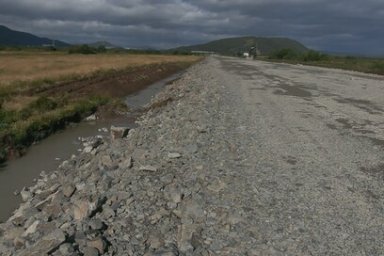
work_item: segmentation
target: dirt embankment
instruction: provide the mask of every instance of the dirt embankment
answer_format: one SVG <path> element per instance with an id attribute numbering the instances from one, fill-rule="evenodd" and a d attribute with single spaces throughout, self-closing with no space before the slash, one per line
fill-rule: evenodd
<path id="1" fill-rule="evenodd" d="M 361 127 L 378 135 L 382 132 L 383 117 L 375 112 L 384 104 L 379 96 L 383 89 L 379 80 L 362 78 L 358 74 L 307 67 L 288 66 L 223 58 L 210 58 L 205 62 L 192 66 L 181 79 L 170 85 L 155 99 L 150 110 L 137 121 L 138 127 L 129 131 L 127 137 L 113 142 L 96 140 L 88 142 L 82 154 L 64 162 L 56 172 L 42 175 L 35 185 L 21 192 L 25 202 L 6 223 L 0 225 L 0 255 L 142 255 L 148 256 L 167 255 L 229 255 L 233 256 L 284 255 L 383 255 L 383 210 L 382 148 L 374 145 L 368 138 L 372 134 L 361 134 Z M 374 96 L 370 106 L 363 98 L 345 101 L 348 94 Z M 339 118 L 348 115 L 352 122 Z"/>
<path id="2" fill-rule="evenodd" d="M 46 88 L 42 88 L 37 91 L 32 90 L 26 93 L 33 95 L 37 93 L 41 95 L 52 97 L 56 97 L 65 94 L 69 94 L 73 97 L 78 98 L 92 96 L 100 96 L 116 98 L 123 97 L 140 90 L 153 83 L 189 67 L 193 63 L 189 62 L 166 62 L 128 68 L 121 70 L 112 70 L 96 74 L 95 76 L 71 82 L 62 83 Z"/>
<path id="3" fill-rule="evenodd" d="M 44 86 L 33 87 L 18 94 L 8 97 L 3 104 L 7 110 L 0 113 L 0 123 L 4 124 L 0 130 L 0 162 L 17 157 L 25 153 L 25 149 L 33 143 L 46 137 L 58 130 L 65 128 L 68 123 L 73 122 L 79 122 L 84 117 L 96 111 L 100 106 L 104 105 L 103 111 L 110 111 L 123 105 L 119 99 L 144 88 L 149 85 L 155 82 L 187 68 L 197 60 L 177 62 L 164 62 L 131 67 L 125 69 L 101 71 L 73 81 L 62 82 L 58 82 Z"/>

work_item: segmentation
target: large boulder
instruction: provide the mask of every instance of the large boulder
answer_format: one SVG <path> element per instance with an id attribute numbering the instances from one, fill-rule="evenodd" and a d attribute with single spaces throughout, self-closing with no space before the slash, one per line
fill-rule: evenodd
<path id="1" fill-rule="evenodd" d="M 130 129 L 127 127 L 123 127 L 111 126 L 110 130 L 111 136 L 111 140 L 113 140 L 123 138 L 127 136 Z"/>

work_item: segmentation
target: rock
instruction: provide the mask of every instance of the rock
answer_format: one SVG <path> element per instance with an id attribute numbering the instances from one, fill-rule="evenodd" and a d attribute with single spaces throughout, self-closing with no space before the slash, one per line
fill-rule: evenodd
<path id="1" fill-rule="evenodd" d="M 21 237 L 24 232 L 25 232 L 23 228 L 19 227 L 15 227 L 17 228 L 8 229 L 4 231 L 4 234 L 2 234 L 2 238 L 6 239 L 7 240 L 11 240 L 11 241 L 15 239 L 16 238 Z"/>
<path id="2" fill-rule="evenodd" d="M 110 168 L 113 166 L 113 162 L 110 156 L 108 155 L 103 155 L 100 160 L 101 164 L 102 164 L 107 167 Z"/>
<path id="3" fill-rule="evenodd" d="M 74 215 L 74 219 L 78 221 L 80 221 L 88 217 L 90 213 L 91 209 L 91 206 L 89 202 L 87 201 L 78 201 L 74 203 L 74 211 L 73 209 Z"/>
<path id="4" fill-rule="evenodd" d="M 127 127 L 121 127 L 111 126 L 110 131 L 111 135 L 111 139 L 114 140 L 126 137 L 130 129 Z"/>
<path id="5" fill-rule="evenodd" d="M 179 153 L 168 153 L 168 158 L 171 159 L 176 159 L 181 157 L 181 154 Z"/>
<path id="6" fill-rule="evenodd" d="M 181 252 L 190 254 L 194 249 L 194 248 L 191 243 L 192 238 L 194 231 L 195 233 L 196 225 L 190 224 L 192 225 L 183 225 L 179 226 L 178 234 L 177 237 L 178 247 Z"/>
<path id="7" fill-rule="evenodd" d="M 97 130 L 100 132 L 102 132 L 107 133 L 108 131 L 108 129 L 104 127 Z"/>
<path id="8" fill-rule="evenodd" d="M 74 187 L 74 186 L 70 184 L 67 184 L 63 186 L 62 191 L 64 195 L 64 196 L 68 198 L 72 196 L 76 189 L 76 187 Z"/>
<path id="9" fill-rule="evenodd" d="M 150 235 L 146 242 L 151 250 L 156 250 L 164 246 L 164 242 L 162 238 L 161 239 L 161 234 L 154 234 Z"/>
<path id="10" fill-rule="evenodd" d="M 109 219 L 115 217 L 116 213 L 115 212 L 112 208 L 108 206 L 104 206 L 103 208 L 102 215 L 104 218 L 108 220 Z"/>
<path id="11" fill-rule="evenodd" d="M 96 248 L 92 247 L 86 247 L 81 251 L 83 252 L 83 256 L 97 256 L 99 255 L 99 251 Z"/>
<path id="12" fill-rule="evenodd" d="M 68 222 L 64 223 L 64 224 L 60 226 L 60 229 L 64 231 L 67 235 L 68 237 L 72 237 L 74 236 L 76 232 L 76 228 L 75 224 L 69 223 L 71 222 Z"/>
<path id="13" fill-rule="evenodd" d="M 91 115 L 85 118 L 85 121 L 93 121 L 97 120 L 97 116 L 94 114 Z"/>
<path id="14" fill-rule="evenodd" d="M 93 148 L 92 146 L 88 146 L 84 148 L 82 152 L 85 153 L 92 153 L 90 152 L 94 149 Z"/>
<path id="15" fill-rule="evenodd" d="M 194 223 L 201 222 L 205 219 L 205 216 L 203 207 L 202 203 L 196 200 L 192 199 L 187 199 L 189 200 L 184 200 L 182 203 L 182 211 L 183 217 L 182 222 L 184 218 L 185 219 L 192 219 Z"/>
<path id="16" fill-rule="evenodd" d="M 225 188 L 226 186 L 226 184 L 218 178 L 215 178 L 215 179 L 211 184 L 207 186 L 208 189 L 215 192 L 219 192 Z"/>
<path id="17" fill-rule="evenodd" d="M 170 185 L 166 187 L 164 191 L 165 197 L 172 202 L 177 204 L 177 203 L 181 202 L 183 195 L 181 191 L 174 185 Z"/>
<path id="18" fill-rule="evenodd" d="M 20 194 L 21 197 L 24 202 L 25 202 L 30 199 L 32 198 L 32 194 L 28 189 L 24 187 L 21 191 Z"/>
<path id="19" fill-rule="evenodd" d="M 124 161 L 119 164 L 119 167 L 123 169 L 132 168 L 133 164 L 133 160 L 131 156 L 127 157 Z"/>
<path id="20" fill-rule="evenodd" d="M 190 144 L 186 146 L 184 150 L 188 153 L 191 154 L 196 154 L 194 153 L 198 152 L 198 146 L 195 144 Z"/>
<path id="21" fill-rule="evenodd" d="M 46 206 L 43 211 L 47 214 L 48 217 L 56 219 L 57 218 L 63 213 L 61 205 L 57 202 L 58 203 L 52 203 Z"/>
<path id="22" fill-rule="evenodd" d="M 15 248 L 16 249 L 20 249 L 24 247 L 25 245 L 25 240 L 19 237 L 18 237 L 14 239 L 13 244 Z"/>
<path id="23" fill-rule="evenodd" d="M 64 233 L 60 229 L 56 229 L 55 231 L 44 237 L 32 246 L 31 247 L 24 250 L 18 255 L 21 256 L 37 256 L 46 255 L 51 253 L 57 249 L 65 240 L 66 239 Z"/>
<path id="24" fill-rule="evenodd" d="M 138 169 L 141 171 L 156 172 L 159 170 L 155 167 L 150 165 L 144 165 L 146 166 L 142 166 Z"/>
<path id="25" fill-rule="evenodd" d="M 36 233 L 37 229 L 37 227 L 40 223 L 39 219 L 38 221 L 37 219 L 34 223 L 33 221 L 33 224 L 29 226 L 23 234 L 22 236 L 25 237 L 29 236 L 28 235 Z"/>
<path id="26" fill-rule="evenodd" d="M 105 241 L 101 238 L 99 237 L 95 239 L 87 242 L 87 246 L 90 247 L 96 248 L 100 254 L 103 254 L 105 251 L 107 245 Z"/>
<path id="27" fill-rule="evenodd" d="M 71 246 L 73 245 L 69 243 L 65 243 L 61 245 L 60 244 L 59 250 L 62 255 L 69 255 L 75 252 L 75 250 L 73 246 Z"/>
<path id="28" fill-rule="evenodd" d="M 104 143 L 103 140 L 103 138 L 98 136 L 99 137 L 95 137 L 94 140 L 91 145 L 93 148 L 93 149 L 97 148 Z"/>
<path id="29" fill-rule="evenodd" d="M 20 216 L 12 219 L 12 223 L 16 226 L 23 226 L 26 221 L 26 218 L 24 216 Z"/>
<path id="30" fill-rule="evenodd" d="M 88 223 L 88 224 L 92 231 L 93 230 L 100 230 L 104 228 L 104 223 L 99 219 L 94 219 L 92 220 Z"/>

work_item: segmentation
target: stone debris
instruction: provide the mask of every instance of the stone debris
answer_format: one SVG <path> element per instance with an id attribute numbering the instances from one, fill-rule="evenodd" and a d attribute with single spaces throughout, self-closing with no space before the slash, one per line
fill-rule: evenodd
<path id="1" fill-rule="evenodd" d="M 156 96 L 148 107 L 148 111 L 137 120 L 138 127 L 130 130 L 125 127 L 110 127 L 110 139 L 103 137 L 78 138 L 83 147 L 80 153 L 63 162 L 52 178 L 44 172 L 33 187 L 23 189 L 21 193 L 24 202 L 8 222 L 0 224 L 0 255 L 82 255 L 86 256 L 109 255 L 160 255 L 165 256 L 194 255 L 246 255 L 248 249 L 254 244 L 251 231 L 241 236 L 236 234 L 247 225 L 246 221 L 236 221 L 241 217 L 229 219 L 234 208 L 229 201 L 222 201 L 218 196 L 227 189 L 228 178 L 222 177 L 216 171 L 219 167 L 215 159 L 223 148 L 221 142 L 227 145 L 222 134 L 213 135 L 213 114 L 217 115 L 218 93 L 210 85 L 217 83 L 210 73 L 208 66 L 203 63 L 190 68 L 181 79 L 167 86 L 163 92 Z"/>
<path id="2" fill-rule="evenodd" d="M 110 131 L 111 140 L 114 140 L 123 138 L 127 136 L 129 131 L 129 128 L 127 127 L 121 127 L 111 126 Z"/>
<path id="3" fill-rule="evenodd" d="M 348 235 L 321 241 L 319 227 L 314 224 L 324 225 L 318 217 L 320 206 L 314 205 L 309 208 L 305 219 L 295 218 L 307 205 L 298 204 L 294 211 L 279 215 L 270 210 L 282 203 L 267 189 L 262 190 L 254 184 L 264 172 L 270 178 L 267 184 L 269 189 L 277 189 L 291 193 L 286 187 L 280 187 L 276 177 L 270 176 L 268 167 L 258 173 L 246 166 L 242 159 L 254 159 L 252 152 L 241 151 L 250 140 L 246 135 L 237 131 L 239 124 L 236 119 L 240 114 L 230 112 L 237 103 L 232 96 L 224 93 L 215 65 L 220 65 L 211 59 L 189 69 L 181 79 L 169 85 L 153 99 L 152 104 L 147 107 L 148 111 L 137 120 L 138 127 L 130 130 L 124 127 L 111 127 L 111 140 L 105 137 L 79 138 L 84 147 L 81 153 L 63 162 L 52 175 L 42 173 L 34 185 L 21 191 L 23 202 L 7 222 L 0 224 L 0 255 L 82 255 L 86 256 L 109 255 L 183 256 L 192 255 L 198 256 L 225 255 L 343 255 L 334 241 L 348 242 Z M 356 251 L 356 255 L 382 255 L 377 246 L 370 251 Z M 307 232 L 306 221 L 314 225 L 311 232 Z M 244 136 L 241 144 L 238 136 Z M 358 242 L 352 239 L 350 244 Z M 335 227 L 339 227 L 335 219 Z"/>
<path id="4" fill-rule="evenodd" d="M 86 121 L 93 121 L 97 120 L 97 118 L 96 114 L 93 114 L 89 116 L 84 119 Z"/>
<path id="5" fill-rule="evenodd" d="M 181 154 L 179 153 L 168 153 L 168 158 L 170 159 L 174 159 L 181 158 Z"/>
<path id="6" fill-rule="evenodd" d="M 156 172 L 158 171 L 158 168 L 154 166 L 148 165 L 144 165 L 146 166 L 142 166 L 138 169 L 141 171 Z"/>

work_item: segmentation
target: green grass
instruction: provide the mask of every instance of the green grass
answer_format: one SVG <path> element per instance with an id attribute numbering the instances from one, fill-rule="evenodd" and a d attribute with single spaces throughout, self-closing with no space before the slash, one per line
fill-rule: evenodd
<path id="1" fill-rule="evenodd" d="M 294 64 L 300 64 L 316 66 L 330 68 L 335 68 L 375 74 L 384 75 L 384 59 L 376 58 L 368 58 L 348 56 L 344 57 L 327 55 L 314 51 L 309 51 L 305 53 L 298 53 L 288 49 L 284 49 L 273 53 L 264 59 L 265 60 L 276 62 L 282 62 Z"/>
<path id="2" fill-rule="evenodd" d="M 120 112 L 125 112 L 126 108 L 119 97 L 124 95 L 107 96 L 107 90 L 120 90 L 112 88 L 91 88 L 78 93 L 74 90 L 66 90 L 65 85 L 77 85 L 71 83 L 90 84 L 107 79 L 114 79 L 122 75 L 127 74 L 133 83 L 146 79 L 160 70 L 164 66 L 164 74 L 173 69 L 175 64 L 180 70 L 200 60 L 199 57 L 175 56 L 139 55 L 113 55 L 101 54 L 90 59 L 76 54 L 64 59 L 69 66 L 71 72 L 64 73 L 57 76 L 45 77 L 51 74 L 50 69 L 54 72 L 61 69 L 61 62 L 62 56 L 70 56 L 56 53 L 54 55 L 43 53 L 29 55 L 25 53 L 21 55 L 10 53 L 4 54 L 15 67 L 7 75 L 12 78 L 25 77 L 24 80 L 10 79 L 6 84 L 0 76 L 0 162 L 6 161 L 9 156 L 15 156 L 23 154 L 28 146 L 48 136 L 58 130 L 66 128 L 67 123 L 78 122 L 88 115 L 96 111 L 99 106 L 106 105 L 103 109 Z M 40 60 L 50 59 L 55 65 L 49 65 L 50 70 L 40 67 L 41 76 L 33 76 L 37 72 L 31 72 L 28 65 L 33 65 L 36 61 L 45 62 Z M 104 68 L 92 67 L 95 60 L 108 64 Z M 20 71 L 20 65 L 26 71 L 14 76 L 11 73 Z M 68 64 L 72 61 L 82 68 L 74 68 Z M 82 71 L 74 74 L 72 70 Z M 24 62 L 25 57 L 29 62 Z M 169 70 L 165 67 L 169 64 Z M 141 86 L 139 84 L 131 86 Z M 123 90 L 118 92 L 125 93 Z M 7 64 L 6 68 L 11 65 Z"/>
<path id="3" fill-rule="evenodd" d="M 96 111 L 97 107 L 106 103 L 110 100 L 107 98 L 95 97 L 91 97 L 87 99 L 83 99 L 73 102 L 56 101 L 45 97 L 41 97 L 26 108 L 19 111 L 7 111 L 0 108 L 0 161 L 5 161 L 7 157 L 7 153 L 12 149 L 17 151 L 21 151 L 36 141 L 38 141 L 44 138 L 58 130 L 65 128 L 66 125 L 71 122 L 79 122 L 84 117 Z"/>

